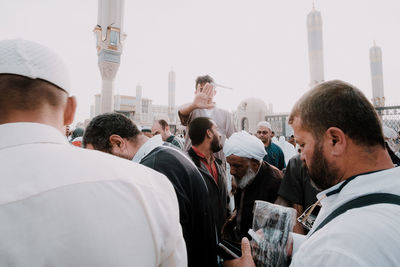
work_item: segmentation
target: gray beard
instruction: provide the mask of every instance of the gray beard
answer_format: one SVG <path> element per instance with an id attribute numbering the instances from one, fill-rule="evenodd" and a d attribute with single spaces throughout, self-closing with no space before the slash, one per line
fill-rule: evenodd
<path id="1" fill-rule="evenodd" d="M 256 174 L 252 169 L 251 167 L 248 167 L 246 174 L 240 179 L 239 179 L 235 177 L 235 181 L 237 185 L 240 189 L 243 189 L 249 184 L 253 181 L 256 176 Z"/>

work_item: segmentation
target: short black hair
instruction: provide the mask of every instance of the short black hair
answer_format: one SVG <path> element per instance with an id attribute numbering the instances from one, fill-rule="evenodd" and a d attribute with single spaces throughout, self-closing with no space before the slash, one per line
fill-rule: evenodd
<path id="1" fill-rule="evenodd" d="M 361 91 L 351 84 L 338 80 L 332 80 L 318 85 L 309 91 L 295 104 L 289 117 L 289 122 L 291 125 L 297 116 L 301 120 L 302 128 L 311 132 L 318 141 L 329 127 L 336 127 L 340 129 L 357 144 L 368 148 L 374 146 L 378 146 L 385 147 L 382 129 L 380 120 L 373 106 Z"/>
<path id="2" fill-rule="evenodd" d="M 141 133 L 138 128 L 130 119 L 125 116 L 121 114 L 115 113 L 106 113 L 94 117 L 86 128 L 85 131 L 82 142 L 82 146 L 85 147 L 90 144 L 97 150 L 109 153 L 111 152 L 111 146 L 109 141 L 109 137 L 114 134 L 118 135 L 122 138 L 130 139 L 131 140 L 136 138 Z"/>
<path id="3" fill-rule="evenodd" d="M 57 86 L 51 83 L 41 79 L 32 79 L 24 76 L 11 74 L 0 74 L 0 115 L 6 115 L 16 110 L 25 111 L 32 111 L 40 109 L 44 105 L 48 105 L 54 107 L 54 108 L 61 107 L 66 100 L 68 96 L 66 92 Z"/>
<path id="4" fill-rule="evenodd" d="M 195 88 L 196 86 L 196 89 L 198 84 L 207 83 L 213 83 L 214 81 L 214 80 L 211 76 L 207 75 L 203 75 L 205 76 L 198 76 L 196 79 Z"/>
<path id="5" fill-rule="evenodd" d="M 191 121 L 189 125 L 189 133 L 188 133 L 192 143 L 192 145 L 200 145 L 204 140 L 208 129 L 211 129 L 214 124 L 212 120 L 210 118 L 204 117 L 198 117 Z"/>
<path id="6" fill-rule="evenodd" d="M 162 119 L 161 119 L 157 121 L 159 123 L 163 130 L 164 130 L 170 125 L 167 123 L 168 122 Z"/>

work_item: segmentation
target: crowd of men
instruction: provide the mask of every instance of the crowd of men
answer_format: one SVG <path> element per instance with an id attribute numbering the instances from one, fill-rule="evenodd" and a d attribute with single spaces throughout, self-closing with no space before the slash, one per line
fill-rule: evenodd
<path id="1" fill-rule="evenodd" d="M 167 121 L 158 119 L 150 128 L 142 128 L 122 114 L 108 113 L 95 116 L 85 129 L 70 131 L 69 125 L 73 122 L 77 101 L 70 93 L 68 71 L 59 56 L 48 48 L 34 42 L 20 40 L 0 40 L 0 266 L 222 266 L 255 266 L 251 252 L 249 231 L 253 226 L 253 209 L 255 201 L 260 200 L 291 208 L 302 218 L 294 226 L 287 245 L 292 266 L 392 266 L 400 264 L 400 257 L 396 250 L 400 245 L 400 171 L 386 144 L 380 120 L 372 105 L 359 89 L 350 84 L 336 80 L 322 83 L 311 89 L 295 104 L 288 120 L 295 132 L 288 140 L 273 141 L 273 129 L 267 121 L 260 121 L 254 134 L 236 130 L 230 113 L 217 107 L 213 99 L 216 92 L 213 78 L 207 75 L 196 78 L 193 101 L 181 107 L 178 112 L 181 124 L 186 127 L 184 140 L 172 133 Z M 227 258 L 224 241 L 242 248 L 242 255 Z"/>

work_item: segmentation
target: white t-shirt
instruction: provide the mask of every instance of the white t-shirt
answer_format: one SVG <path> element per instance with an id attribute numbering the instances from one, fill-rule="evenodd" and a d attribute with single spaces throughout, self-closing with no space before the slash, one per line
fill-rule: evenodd
<path id="1" fill-rule="evenodd" d="M 398 266 L 400 262 L 400 206 L 391 204 L 377 204 L 356 209 L 352 209 L 337 217 L 303 242 L 294 256 L 290 266 L 388 266 Z M 400 167 L 359 176 L 352 180 L 338 193 L 321 200 L 322 207 L 313 227 L 315 229 L 330 213 L 343 204 L 360 196 L 373 193 L 388 193 L 400 195 Z M 318 199 L 341 186 L 340 183 L 318 194 Z"/>
<path id="2" fill-rule="evenodd" d="M 173 187 L 165 176 L 141 165 L 100 152 L 87 150 L 70 145 L 65 137 L 56 129 L 46 125 L 34 123 L 12 123 L 0 125 L 0 266 L 187 266 L 185 245 L 179 220 L 179 208 Z"/>

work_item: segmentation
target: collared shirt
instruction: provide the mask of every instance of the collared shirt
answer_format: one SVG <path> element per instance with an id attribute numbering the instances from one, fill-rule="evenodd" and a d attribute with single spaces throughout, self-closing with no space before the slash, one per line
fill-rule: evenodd
<path id="1" fill-rule="evenodd" d="M 180 138 L 173 135 L 170 135 L 165 141 L 172 144 L 173 145 L 177 147 L 182 150 L 184 150 L 184 148 L 183 139 L 181 142 Z"/>
<path id="2" fill-rule="evenodd" d="M 199 151 L 195 146 L 192 146 L 193 151 L 195 152 L 200 159 L 200 160 L 205 166 L 208 170 L 211 175 L 214 179 L 217 185 L 218 183 L 218 173 L 216 165 L 213 159 L 211 165 L 209 165 L 206 159 L 204 154 Z"/>
<path id="3" fill-rule="evenodd" d="M 400 206 L 391 204 L 378 204 L 350 210 L 334 219 L 302 243 L 293 258 L 291 266 L 397 266 L 400 261 L 400 254 L 397 250 L 400 246 Z M 328 193 L 341 187 L 342 182 L 318 194 L 316 198 L 321 199 L 321 209 L 312 229 L 309 234 L 332 212 L 344 203 L 361 196 L 373 193 L 390 193 L 400 195 L 400 167 L 362 175 L 352 180 L 338 193 L 332 195 Z"/>
<path id="4" fill-rule="evenodd" d="M 269 146 L 265 146 L 265 149 L 267 153 L 268 154 L 264 156 L 264 161 L 265 161 L 272 165 L 276 167 L 280 170 L 284 169 L 286 166 L 284 155 L 283 151 L 282 150 L 279 146 L 275 144 L 271 141 Z"/>
<path id="5" fill-rule="evenodd" d="M 165 176 L 145 167 L 105 153 L 78 148 L 70 145 L 65 137 L 56 128 L 36 123 L 9 123 L 0 126 L 0 266 L 187 266 L 185 246 L 179 221 L 178 203 L 172 186 Z"/>
<path id="6" fill-rule="evenodd" d="M 149 153 L 154 149 L 159 146 L 163 145 L 163 141 L 162 140 L 161 135 L 158 134 L 148 139 L 139 149 L 136 153 L 132 160 L 134 162 L 138 163 Z"/>

